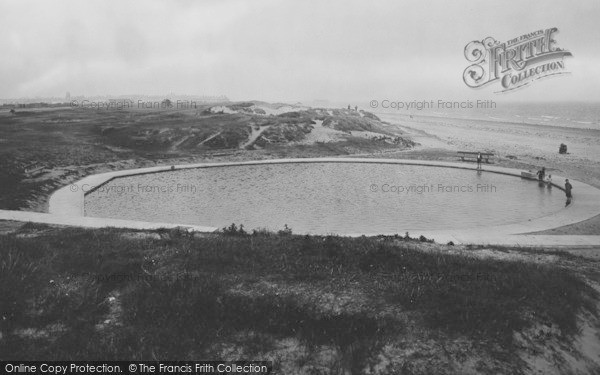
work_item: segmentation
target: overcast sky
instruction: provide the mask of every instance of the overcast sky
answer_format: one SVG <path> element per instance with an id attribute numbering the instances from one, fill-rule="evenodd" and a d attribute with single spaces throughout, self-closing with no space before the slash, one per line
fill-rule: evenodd
<path id="1" fill-rule="evenodd" d="M 218 0 L 196 1 L 15 1 L 0 0 L 0 98 L 44 96 L 85 95 L 163 93 L 226 95 L 232 100 L 301 101 L 327 99 L 332 101 L 452 99 L 569 100 L 600 100 L 600 0 L 558 1 L 350 1 Z M 533 31 L 557 26 L 556 40 L 559 46 L 572 52 L 573 57 L 565 60 L 571 75 L 545 79 L 511 94 L 494 94 L 500 87 L 496 84 L 477 90 L 469 88 L 463 83 L 462 74 L 468 64 L 463 54 L 466 43 L 489 36 L 505 41 Z"/>

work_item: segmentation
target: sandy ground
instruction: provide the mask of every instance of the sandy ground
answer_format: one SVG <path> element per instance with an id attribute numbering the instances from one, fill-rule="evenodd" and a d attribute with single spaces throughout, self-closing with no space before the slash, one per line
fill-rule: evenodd
<path id="1" fill-rule="evenodd" d="M 600 130 L 580 129 L 561 127 L 460 119 L 445 119 L 423 116 L 414 116 L 414 118 L 398 117 L 387 115 L 381 115 L 382 119 L 395 124 L 428 147 L 441 147 L 451 150 L 478 151 L 491 151 L 500 158 L 515 157 L 519 160 L 539 166 L 545 166 L 550 172 L 555 171 L 559 174 L 577 179 L 600 188 Z M 557 153 L 560 143 L 567 143 L 569 154 L 563 155 Z"/>
<path id="2" fill-rule="evenodd" d="M 345 133 L 334 129 L 329 127 L 323 126 L 323 120 L 314 120 L 315 122 L 313 129 L 310 133 L 306 135 L 305 139 L 296 144 L 313 144 L 319 142 L 327 143 L 341 140 Z"/>
<path id="3" fill-rule="evenodd" d="M 276 115 L 274 116 L 284 113 L 294 111 L 296 111 L 300 109 L 302 109 L 297 106 L 292 106 L 286 105 L 278 106 L 270 105 L 272 106 L 266 105 L 256 105 L 251 108 L 254 108 L 265 111 L 266 115 Z"/>
<path id="4" fill-rule="evenodd" d="M 438 149 L 439 153 L 461 151 L 483 151 L 495 153 L 495 163 L 501 166 L 537 170 L 544 166 L 549 174 L 555 174 L 575 179 L 600 188 L 600 130 L 513 123 L 490 121 L 459 119 L 452 119 L 424 116 L 401 116 L 386 114 L 377 114 L 383 120 L 389 122 L 391 127 L 404 132 L 421 145 L 416 151 L 426 154 Z M 580 223 L 538 233 L 549 234 L 593 234 L 600 235 L 600 214 L 596 217 Z M 569 153 L 561 155 L 558 151 L 560 143 L 567 144 Z M 574 200 L 578 192 L 574 191 Z"/>

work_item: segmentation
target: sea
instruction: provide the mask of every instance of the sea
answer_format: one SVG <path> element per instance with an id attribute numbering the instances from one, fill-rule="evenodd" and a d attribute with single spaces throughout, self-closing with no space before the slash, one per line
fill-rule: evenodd
<path id="1" fill-rule="evenodd" d="M 419 110 L 414 108 L 406 109 L 406 105 L 402 109 L 362 108 L 365 110 L 376 114 L 389 115 L 396 117 L 411 117 L 422 116 L 446 118 L 484 120 L 489 121 L 522 124 L 528 124 L 585 129 L 600 130 L 600 102 L 535 102 L 531 103 L 515 102 L 495 102 L 495 106 L 489 104 L 487 108 L 477 108 L 476 101 L 471 101 L 473 108 L 466 108 L 465 101 L 459 102 L 449 102 L 456 105 L 448 108 L 451 104 L 442 108 L 436 104 L 431 108 L 423 108 Z"/>

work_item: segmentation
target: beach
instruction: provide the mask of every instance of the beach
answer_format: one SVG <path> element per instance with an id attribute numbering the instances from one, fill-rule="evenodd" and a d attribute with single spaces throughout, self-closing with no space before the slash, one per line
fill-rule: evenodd
<path id="1" fill-rule="evenodd" d="M 380 118 L 390 124 L 390 128 L 403 132 L 420 145 L 405 153 L 415 158 L 450 159 L 458 159 L 455 153 L 459 151 L 490 152 L 494 154 L 494 164 L 501 166 L 536 171 L 545 166 L 547 174 L 554 174 L 578 180 L 599 188 L 600 187 L 600 128 L 596 129 L 512 122 L 488 119 L 447 118 L 428 115 L 415 115 L 411 116 L 402 114 L 376 113 Z M 542 232 L 544 234 L 600 234 L 600 215 L 577 224 Z M 568 147 L 568 154 L 558 154 L 560 143 L 565 143 Z M 577 192 L 573 191 L 575 205 Z M 562 185 L 565 181 L 553 181 Z"/>

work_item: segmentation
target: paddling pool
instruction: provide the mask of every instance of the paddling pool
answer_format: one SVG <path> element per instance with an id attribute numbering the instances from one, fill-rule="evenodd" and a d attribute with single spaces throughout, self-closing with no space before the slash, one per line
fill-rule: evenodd
<path id="1" fill-rule="evenodd" d="M 554 214 L 564 207 L 564 192 L 554 187 L 550 188 L 537 182 L 503 174 L 444 167 L 394 164 L 317 162 L 313 163 L 299 163 L 217 166 L 176 170 L 115 178 L 87 193 L 84 202 L 84 211 L 86 216 L 222 227 L 243 224 L 247 230 L 257 229 L 280 230 L 286 225 L 296 233 L 325 234 L 387 234 L 426 230 L 471 229 L 525 222 Z"/>

